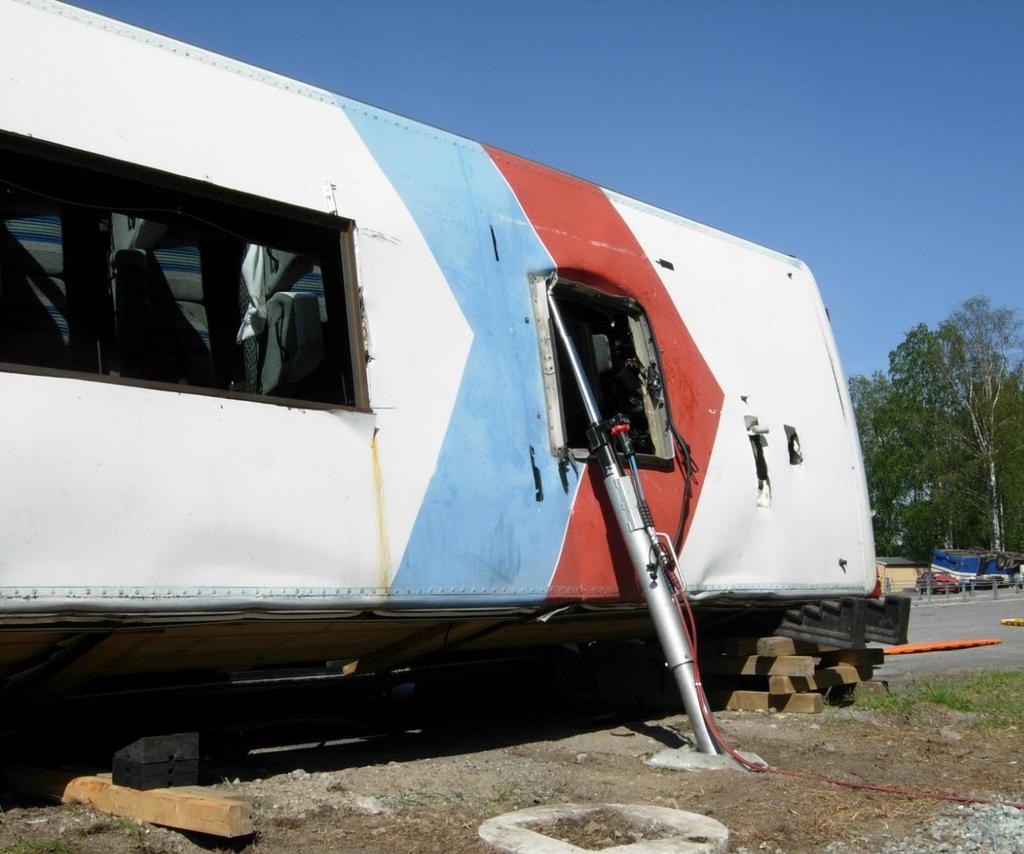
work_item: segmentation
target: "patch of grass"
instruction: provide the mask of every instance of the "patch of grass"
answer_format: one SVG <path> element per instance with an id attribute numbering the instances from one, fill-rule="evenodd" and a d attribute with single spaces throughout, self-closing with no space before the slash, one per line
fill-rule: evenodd
<path id="1" fill-rule="evenodd" d="M 0 850 L 0 854 L 72 854 L 72 850 L 61 836 L 50 840 L 29 840 L 19 839 L 12 844 Z"/>
<path id="2" fill-rule="evenodd" d="M 943 686 L 945 691 L 928 693 L 926 700 L 962 711 L 977 713 L 981 716 L 981 724 L 990 726 L 1007 727 L 1024 723 L 1024 672 L 991 672 L 977 675 L 966 683 Z"/>
<path id="3" fill-rule="evenodd" d="M 916 691 L 919 700 L 943 706 L 961 712 L 969 712 L 974 711 L 973 704 L 965 690 L 965 686 L 961 686 L 949 684 L 938 684 L 934 685 L 926 685 Z"/>
<path id="4" fill-rule="evenodd" d="M 887 711 L 897 714 L 904 718 L 908 718 L 912 715 L 915 699 L 908 694 L 900 693 L 876 693 L 855 695 L 853 706 L 858 708 Z"/>
<path id="5" fill-rule="evenodd" d="M 977 716 L 977 725 L 1004 728 L 1024 723 L 1024 672 L 985 672 L 962 681 L 935 682 L 913 687 L 904 692 L 892 694 L 866 695 L 855 697 L 855 707 L 891 711 L 909 720 L 915 715 L 917 704 L 928 703 Z"/>

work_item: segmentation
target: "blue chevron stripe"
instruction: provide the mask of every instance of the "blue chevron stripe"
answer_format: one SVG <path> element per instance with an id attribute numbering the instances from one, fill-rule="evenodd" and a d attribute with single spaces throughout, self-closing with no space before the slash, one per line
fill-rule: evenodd
<path id="1" fill-rule="evenodd" d="M 452 602 L 498 594 L 504 602 L 544 600 L 568 520 L 572 496 L 562 490 L 557 461 L 550 452 L 540 360 L 527 274 L 552 270 L 553 263 L 502 175 L 481 146 L 435 129 L 399 121 L 394 116 L 339 97 L 338 102 L 413 216 L 473 332 L 473 341 L 438 461 L 391 589 L 393 598 L 403 598 L 402 589 L 449 592 Z M 530 447 L 543 484 L 543 501 L 537 501 Z"/>

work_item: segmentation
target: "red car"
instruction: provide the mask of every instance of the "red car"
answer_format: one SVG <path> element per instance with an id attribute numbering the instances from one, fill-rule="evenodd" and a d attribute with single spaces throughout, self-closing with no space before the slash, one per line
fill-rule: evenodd
<path id="1" fill-rule="evenodd" d="M 960 583 L 957 578 L 950 574 L 945 572 L 935 572 L 927 571 L 918 576 L 917 581 L 917 588 L 919 592 L 924 593 L 930 586 L 932 593 L 954 593 L 960 591 Z"/>

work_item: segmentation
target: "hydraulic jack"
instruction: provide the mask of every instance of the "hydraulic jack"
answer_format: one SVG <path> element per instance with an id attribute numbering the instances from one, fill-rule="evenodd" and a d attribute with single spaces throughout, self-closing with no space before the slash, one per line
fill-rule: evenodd
<path id="1" fill-rule="evenodd" d="M 693 650 L 680 615 L 668 574 L 675 571 L 675 559 L 656 531 L 651 512 L 644 497 L 629 431 L 629 420 L 620 415 L 603 420 L 573 341 L 566 329 L 553 293 L 554 278 L 547 285 L 547 298 L 552 319 L 567 356 L 585 408 L 588 421 L 587 436 L 590 454 L 599 462 L 603 473 L 603 482 L 658 635 L 669 668 L 676 682 L 700 753 L 721 754 L 723 750 L 707 727 L 700 688 L 697 682 Z M 632 477 L 625 475 L 615 446 L 629 464 Z"/>

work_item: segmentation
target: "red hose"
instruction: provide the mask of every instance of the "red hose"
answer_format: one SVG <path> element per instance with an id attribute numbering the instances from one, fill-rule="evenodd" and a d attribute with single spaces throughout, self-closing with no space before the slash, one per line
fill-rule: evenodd
<path id="1" fill-rule="evenodd" d="M 743 767 L 755 772 L 823 782 L 840 787 L 877 792 L 912 798 L 926 798 L 968 804 L 996 804 L 1024 810 L 1024 803 L 995 799 L 953 795 L 948 793 L 919 791 L 877 784 L 860 783 L 826 775 L 780 769 L 766 764 L 758 764 L 745 758 L 727 742 L 716 725 L 704 690 L 699 669 L 696 622 L 688 597 L 677 573 L 682 572 L 674 561 L 673 570 L 668 576 L 676 594 L 673 599 L 680 621 L 689 640 L 693 657 L 694 676 L 703 719 L 714 741 Z M 684 481 L 684 501 L 676 537 L 673 543 L 673 552 L 677 555 L 682 545 L 682 536 L 689 504 L 690 479 L 692 475 L 691 462 L 687 447 L 673 421 L 670 409 L 668 415 L 677 451 L 683 454 L 685 465 L 680 466 Z M 680 606 L 680 599 L 687 611 L 685 617 Z"/>
<path id="2" fill-rule="evenodd" d="M 914 790 L 878 784 L 860 783 L 826 775 L 780 769 L 766 764 L 759 764 L 745 758 L 725 740 L 715 723 L 703 687 L 697 660 L 697 642 L 696 622 L 688 596 L 677 590 L 677 596 L 673 597 L 680 620 L 691 643 L 696 686 L 703 718 L 713 737 L 722 749 L 742 766 L 751 771 L 799 779 L 807 779 L 847 788 L 877 792 L 911 798 L 924 798 L 968 804 L 995 804 L 1024 810 L 1024 803 L 997 799 L 954 795 L 949 793 Z M 685 617 L 679 604 L 680 598 L 686 609 Z"/>

